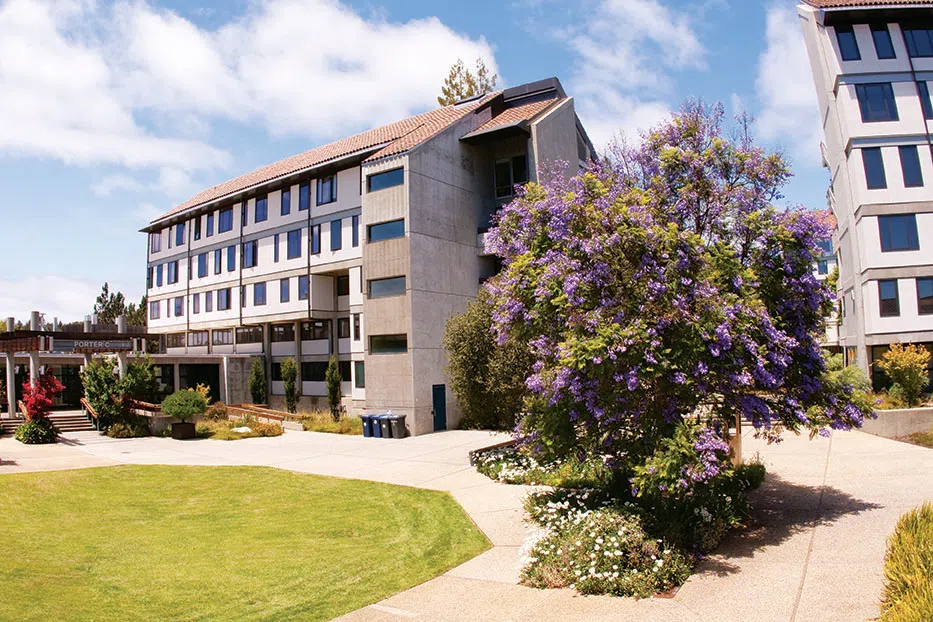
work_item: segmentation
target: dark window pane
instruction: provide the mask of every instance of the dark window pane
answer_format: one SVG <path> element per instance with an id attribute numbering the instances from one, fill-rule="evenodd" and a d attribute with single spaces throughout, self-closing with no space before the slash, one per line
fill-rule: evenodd
<path id="1" fill-rule="evenodd" d="M 279 325 L 273 325 L 271 329 L 272 331 L 270 337 L 271 341 L 277 343 L 290 342 L 294 342 L 295 338 L 294 328 L 294 324 L 283 324 Z"/>
<path id="2" fill-rule="evenodd" d="M 404 219 L 369 225 L 368 228 L 368 238 L 369 242 L 375 242 L 390 239 L 404 237 L 405 233 L 405 228 Z"/>
<path id="3" fill-rule="evenodd" d="M 196 331 L 188 333 L 188 345 L 192 347 L 205 346 L 208 344 L 209 335 L 208 331 Z"/>
<path id="4" fill-rule="evenodd" d="M 202 253 L 198 255 L 198 278 L 205 278 L 208 274 L 208 258 L 207 253 Z"/>
<path id="5" fill-rule="evenodd" d="M 205 293 L 205 312 L 213 312 L 213 292 L 209 291 Z"/>
<path id="6" fill-rule="evenodd" d="M 395 169 L 367 176 L 367 187 L 369 192 L 372 192 L 404 184 L 404 168 Z"/>
<path id="7" fill-rule="evenodd" d="M 329 330 L 330 322 L 326 320 L 316 320 L 308 322 L 303 322 L 301 328 L 301 337 L 302 341 L 324 340 L 329 339 Z"/>
<path id="8" fill-rule="evenodd" d="M 290 301 L 290 279 L 285 278 L 280 280 L 280 302 L 285 303 Z"/>
<path id="9" fill-rule="evenodd" d="M 874 122 L 895 121 L 899 120 L 893 89 L 891 83 L 879 83 L 875 84 L 862 84 L 856 85 L 856 92 L 859 103 L 862 122 Z"/>
<path id="10" fill-rule="evenodd" d="M 909 56 L 914 57 L 933 57 L 933 29 L 920 27 L 905 27 L 903 31 L 907 46 Z"/>
<path id="11" fill-rule="evenodd" d="M 512 181 L 513 185 L 523 184 L 528 181 L 527 168 L 527 157 L 523 155 L 512 158 Z"/>
<path id="12" fill-rule="evenodd" d="M 212 341 L 213 345 L 233 345 L 233 333 L 232 329 L 220 329 L 212 331 Z"/>
<path id="13" fill-rule="evenodd" d="M 863 163 L 868 189 L 883 189 L 887 187 L 882 155 L 880 148 L 862 148 L 862 153 Z"/>
<path id="14" fill-rule="evenodd" d="M 406 290 L 406 280 L 403 275 L 402 277 L 397 277 L 381 279 L 374 279 L 369 281 L 369 298 L 376 298 L 400 295 L 404 294 Z"/>
<path id="15" fill-rule="evenodd" d="M 321 251 L 320 237 L 321 235 L 321 225 L 314 225 L 310 231 L 311 233 L 309 241 L 311 254 L 319 254 Z"/>
<path id="16" fill-rule="evenodd" d="M 262 343 L 263 339 L 263 330 L 261 326 L 256 326 L 254 327 L 242 327 L 236 329 L 236 343 L 241 344 Z"/>
<path id="17" fill-rule="evenodd" d="M 871 28 L 875 48 L 878 59 L 894 59 L 896 56 L 891 37 L 887 24 L 873 24 Z"/>
<path id="18" fill-rule="evenodd" d="M 828 260 L 818 260 L 818 275 L 824 275 L 828 274 Z"/>
<path id="19" fill-rule="evenodd" d="M 894 215 L 878 216 L 878 220 L 882 252 L 919 250 L 919 243 L 916 219 L 914 214 Z"/>
<path id="20" fill-rule="evenodd" d="M 290 215 L 291 200 L 290 202 L 290 189 L 283 189 L 281 195 L 281 216 Z"/>
<path id="21" fill-rule="evenodd" d="M 352 241 L 352 247 L 359 247 L 359 216 L 355 215 L 351 219 Z"/>
<path id="22" fill-rule="evenodd" d="M 298 296 L 299 300 L 307 300 L 309 297 L 309 276 L 303 275 L 298 277 Z"/>
<path id="23" fill-rule="evenodd" d="M 337 195 L 337 183 L 335 174 L 318 180 L 317 181 L 317 205 L 324 205 L 336 201 Z"/>
<path id="24" fill-rule="evenodd" d="M 348 296 L 350 292 L 349 291 L 349 276 L 343 275 L 345 276 L 338 276 L 336 279 L 336 284 L 337 296 Z"/>
<path id="25" fill-rule="evenodd" d="M 335 220 L 330 222 L 330 232 L 331 250 L 334 251 L 341 250 L 342 246 L 342 220 Z"/>
<path id="26" fill-rule="evenodd" d="M 227 271 L 230 272 L 234 271 L 236 268 L 236 246 L 229 246 L 227 249 Z"/>
<path id="27" fill-rule="evenodd" d="M 206 237 L 211 237 L 214 232 L 214 213 L 212 212 L 207 215 L 206 226 Z"/>
<path id="28" fill-rule="evenodd" d="M 933 104 L 931 104 L 931 100 L 928 82 L 922 81 L 917 83 L 924 117 L 925 119 L 929 120 L 933 119 Z"/>
<path id="29" fill-rule="evenodd" d="M 193 228 L 193 237 L 196 241 L 201 239 L 201 217 L 199 216 L 193 220 L 194 225 Z"/>
<path id="30" fill-rule="evenodd" d="M 351 378 L 351 361 L 338 361 L 338 371 L 340 375 L 343 382 L 349 382 Z"/>
<path id="31" fill-rule="evenodd" d="M 899 147 L 899 151 L 905 187 L 923 187 L 923 181 L 918 150 L 915 144 L 910 146 L 903 146 Z"/>
<path id="32" fill-rule="evenodd" d="M 231 231 L 233 227 L 233 208 L 227 208 L 219 211 L 218 220 L 218 233 L 222 233 Z"/>
<path id="33" fill-rule="evenodd" d="M 350 336 L 350 318 L 337 318 L 337 337 L 340 339 L 348 339 Z"/>
<path id="34" fill-rule="evenodd" d="M 918 301 L 918 315 L 928 315 L 933 314 L 933 278 L 919 278 L 916 280 Z"/>
<path id="35" fill-rule="evenodd" d="M 328 362 L 303 362 L 301 365 L 301 375 L 302 381 L 313 382 L 325 382 L 326 372 L 328 366 Z"/>
<path id="36" fill-rule="evenodd" d="M 259 306 L 266 304 L 266 282 L 260 283 L 254 283 L 254 305 Z"/>
<path id="37" fill-rule="evenodd" d="M 273 235 L 274 262 L 278 262 L 280 257 L 279 248 L 279 243 L 280 235 L 277 233 Z"/>
<path id="38" fill-rule="evenodd" d="M 356 361 L 354 364 L 354 383 L 356 388 L 365 388 L 365 367 L 364 362 L 360 361 Z"/>
<path id="39" fill-rule="evenodd" d="M 496 197 L 499 198 L 512 196 L 513 192 L 511 173 L 511 164 L 509 160 L 504 160 L 495 163 L 495 179 Z"/>
<path id="40" fill-rule="evenodd" d="M 275 382 L 282 382 L 281 363 L 277 362 L 273 362 L 271 366 L 271 380 Z"/>
<path id="41" fill-rule="evenodd" d="M 878 282 L 879 288 L 880 310 L 880 315 L 884 317 L 900 316 L 899 310 L 898 289 L 896 280 L 883 280 Z"/>
<path id="42" fill-rule="evenodd" d="M 255 201 L 255 222 L 261 222 L 267 220 L 268 216 L 268 211 L 267 196 L 257 197 Z"/>
<path id="43" fill-rule="evenodd" d="M 301 230 L 299 229 L 288 232 L 287 237 L 287 258 L 292 259 L 300 257 L 301 253 Z"/>
<path id="44" fill-rule="evenodd" d="M 374 335 L 370 337 L 370 354 L 384 354 L 403 353 L 407 352 L 407 335 L 402 334 L 400 335 Z"/>
<path id="45" fill-rule="evenodd" d="M 181 224 L 176 225 L 175 234 L 175 245 L 180 246 L 184 244 L 185 240 L 185 227 L 184 223 L 179 223 Z"/>
<path id="46" fill-rule="evenodd" d="M 856 61 L 861 59 L 857 42 L 853 28 L 850 24 L 849 26 L 836 26 L 836 34 L 842 60 L 847 61 Z"/>
<path id="47" fill-rule="evenodd" d="M 299 185 L 299 211 L 303 211 L 309 209 L 310 203 L 310 184 L 306 182 Z"/>

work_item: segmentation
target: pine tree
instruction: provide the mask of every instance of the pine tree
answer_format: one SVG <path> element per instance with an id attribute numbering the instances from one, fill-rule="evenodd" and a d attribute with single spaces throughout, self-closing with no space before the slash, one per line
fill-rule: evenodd
<path id="1" fill-rule="evenodd" d="M 441 106 L 451 105 L 463 99 L 488 93 L 495 89 L 498 76 L 494 74 L 490 74 L 482 59 L 476 59 L 475 73 L 465 66 L 461 58 L 452 66 L 441 90 L 442 94 L 436 99 Z"/>
<path id="2" fill-rule="evenodd" d="M 341 384 L 343 380 L 341 375 L 336 357 L 331 356 L 328 366 L 325 373 L 325 382 L 330 410 L 332 417 L 335 421 L 339 421 L 342 414 L 342 410 L 340 402 L 341 398 Z"/>

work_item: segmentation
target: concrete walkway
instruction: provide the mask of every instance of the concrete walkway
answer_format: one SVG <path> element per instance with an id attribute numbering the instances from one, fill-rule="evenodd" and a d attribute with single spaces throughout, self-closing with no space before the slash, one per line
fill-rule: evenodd
<path id="1" fill-rule="evenodd" d="M 90 433 L 73 434 L 58 446 L 26 447 L 7 437 L 0 439 L 0 473 L 119 464 L 263 465 L 304 472 L 366 479 L 450 491 L 492 541 L 493 549 L 437 578 L 343 617 L 350 621 L 427 620 L 666 620 L 769 621 L 865 620 L 877 617 L 885 542 L 900 514 L 933 496 L 933 451 L 860 433 L 840 433 L 827 440 L 790 437 L 778 446 L 767 446 L 746 436 L 745 455 L 759 452 L 769 471 L 765 484 L 755 495 L 756 515 L 752 527 L 729 538 L 716 555 L 702 562 L 697 572 L 673 597 L 642 600 L 578 596 L 567 590 L 535 590 L 517 585 L 520 547 L 525 536 L 520 504 L 528 488 L 495 484 L 468 467 L 467 451 L 500 441 L 503 437 L 480 432 L 449 432 L 397 441 L 296 432 L 275 438 L 234 441 L 177 441 L 159 438 L 113 440 Z"/>

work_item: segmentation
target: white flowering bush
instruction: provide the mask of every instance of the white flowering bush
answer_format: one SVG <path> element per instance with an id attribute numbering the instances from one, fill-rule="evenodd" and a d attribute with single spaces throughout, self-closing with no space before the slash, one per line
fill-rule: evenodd
<path id="1" fill-rule="evenodd" d="M 500 482 L 510 484 L 543 485 L 570 487 L 592 486 L 605 483 L 609 475 L 601 458 L 592 459 L 581 461 L 574 457 L 544 461 L 538 461 L 530 451 L 512 446 L 491 449 L 474 455 L 476 468 L 480 473 Z"/>

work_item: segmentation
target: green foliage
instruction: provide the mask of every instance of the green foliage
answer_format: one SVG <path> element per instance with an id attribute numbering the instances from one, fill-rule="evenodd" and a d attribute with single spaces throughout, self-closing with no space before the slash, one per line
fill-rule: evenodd
<path id="1" fill-rule="evenodd" d="M 128 360 L 124 376 L 118 383 L 118 393 L 127 398 L 143 401 L 150 401 L 157 391 L 157 381 L 152 359 L 149 354 L 137 356 Z"/>
<path id="2" fill-rule="evenodd" d="M 115 424 L 123 424 L 115 434 L 127 434 L 131 429 L 136 436 L 143 435 L 142 430 L 146 425 L 143 419 L 130 412 L 131 402 L 135 400 L 148 400 L 155 393 L 157 383 L 151 357 L 147 355 L 130 359 L 127 364 L 126 371 L 122 379 L 118 377 L 116 363 L 113 359 L 100 357 L 94 359 L 84 369 L 81 375 L 85 393 L 85 398 L 98 415 L 101 430 L 108 430 Z"/>
<path id="3" fill-rule="evenodd" d="M 581 461 L 578 456 L 568 456 L 564 458 L 556 458 L 547 462 L 539 462 L 533 453 L 526 448 L 517 448 L 513 446 L 506 446 L 474 454 L 475 464 L 478 472 L 502 483 L 530 485 L 540 485 L 570 488 L 603 488 L 610 483 L 612 475 L 599 456 L 587 457 Z"/>
<path id="4" fill-rule="evenodd" d="M 228 419 L 228 414 L 226 406 L 223 402 L 217 402 L 210 405 L 203 415 L 202 419 L 218 421 L 224 421 Z"/>
<path id="5" fill-rule="evenodd" d="M 885 560 L 884 573 L 886 582 L 882 599 L 880 621 L 885 622 L 920 622 L 933 620 L 933 504 L 927 501 L 923 505 L 903 515 L 899 520 L 893 534 L 889 540 Z"/>
<path id="6" fill-rule="evenodd" d="M 48 444 L 56 442 L 58 431 L 52 422 L 47 418 L 40 418 L 36 419 L 32 419 L 19 426 L 15 432 L 15 439 L 25 444 Z"/>
<path id="7" fill-rule="evenodd" d="M 452 66 L 441 89 L 442 93 L 437 99 L 439 105 L 444 106 L 451 105 L 463 99 L 488 93 L 494 90 L 497 82 L 497 74 L 490 74 L 482 59 L 476 59 L 475 73 L 464 66 L 463 59 L 458 59 L 456 63 Z"/>
<path id="8" fill-rule="evenodd" d="M 207 408 L 207 403 L 202 394 L 196 391 L 186 390 L 179 390 L 166 398 L 162 404 L 162 411 L 165 415 L 176 418 L 184 422 L 204 413 Z"/>
<path id="9" fill-rule="evenodd" d="M 124 314 L 126 309 L 125 298 L 121 292 L 111 292 L 109 289 L 109 284 L 105 282 L 100 293 L 95 302 L 93 310 L 97 317 L 97 323 L 111 325 L 116 323 L 117 317 Z"/>
<path id="10" fill-rule="evenodd" d="M 239 440 L 245 438 L 271 437 L 283 435 L 283 427 L 278 423 L 270 423 L 260 422 L 250 418 L 249 420 L 241 419 L 237 421 L 210 419 L 202 419 L 197 422 L 196 433 L 199 438 L 211 438 L 217 440 Z M 234 428 L 241 428 L 248 427 L 250 431 L 246 432 L 234 431 Z"/>
<path id="11" fill-rule="evenodd" d="M 321 411 L 315 411 L 310 414 L 302 416 L 300 420 L 305 431 L 319 432 L 348 435 L 362 435 L 363 431 L 362 424 L 362 420 L 358 417 L 342 417 L 339 421 L 335 421 L 329 412 Z"/>
<path id="12" fill-rule="evenodd" d="M 255 358 L 252 363 L 248 383 L 248 387 L 253 404 L 262 404 L 266 403 L 266 385 L 264 368 L 264 364 L 261 358 Z"/>
<path id="13" fill-rule="evenodd" d="M 287 412 L 294 414 L 297 410 L 297 404 L 300 397 L 300 391 L 297 384 L 298 372 L 298 366 L 294 358 L 290 357 L 281 362 L 281 375 L 283 384 L 286 407 Z"/>
<path id="14" fill-rule="evenodd" d="M 925 347 L 915 344 L 904 345 L 896 342 L 890 346 L 888 350 L 876 364 L 899 389 L 900 395 L 909 407 L 919 405 L 922 393 L 930 381 L 928 370 L 931 354 Z"/>
<path id="15" fill-rule="evenodd" d="M 106 432 L 106 436 L 113 438 L 136 438 L 150 436 L 150 431 L 145 417 L 135 417 L 124 421 L 119 421 L 110 425 Z"/>
<path id="16" fill-rule="evenodd" d="M 327 394 L 329 407 L 332 418 L 336 422 L 341 419 L 343 412 L 343 408 L 341 404 L 341 384 L 343 380 L 340 374 L 336 357 L 331 356 L 325 374 L 325 383 Z"/>
<path id="17" fill-rule="evenodd" d="M 462 412 L 461 428 L 508 430 L 514 429 L 516 417 L 522 410 L 524 398 L 527 394 L 525 380 L 530 373 L 534 359 L 527 344 L 515 339 L 509 339 L 498 346 L 492 333 L 492 309 L 488 292 L 484 287 L 464 313 L 453 317 L 447 323 L 444 342 L 448 358 L 448 373 L 451 388 L 456 396 Z"/>

